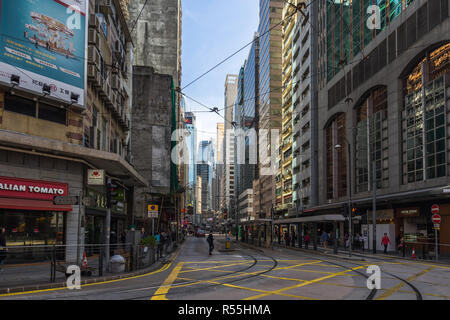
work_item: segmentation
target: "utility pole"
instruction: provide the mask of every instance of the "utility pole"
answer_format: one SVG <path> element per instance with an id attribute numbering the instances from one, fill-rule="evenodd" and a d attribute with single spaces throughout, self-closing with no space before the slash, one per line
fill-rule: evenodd
<path id="1" fill-rule="evenodd" d="M 376 177 L 376 170 L 375 161 L 373 161 L 372 164 L 373 170 L 372 168 L 373 182 L 373 211 L 372 215 L 373 223 L 373 253 L 376 254 L 376 190 L 377 186 Z"/>
<path id="2" fill-rule="evenodd" d="M 106 267 L 106 271 L 110 271 L 110 236 L 111 214 L 111 195 L 112 183 L 110 178 L 107 178 L 107 191 L 106 189 L 107 205 L 106 225 L 105 232 L 105 251 Z"/>

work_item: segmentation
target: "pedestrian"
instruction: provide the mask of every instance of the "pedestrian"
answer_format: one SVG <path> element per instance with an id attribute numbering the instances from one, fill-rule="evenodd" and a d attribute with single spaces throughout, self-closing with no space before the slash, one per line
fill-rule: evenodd
<path id="1" fill-rule="evenodd" d="M 145 231 L 145 229 L 143 226 L 141 229 L 141 240 L 142 240 L 147 237 L 147 235 Z"/>
<path id="2" fill-rule="evenodd" d="M 308 245 L 309 245 L 310 238 L 309 234 L 306 234 L 304 239 L 305 245 L 305 249 L 308 249 Z"/>
<path id="3" fill-rule="evenodd" d="M 349 246 L 349 236 L 347 232 L 344 237 L 345 245 L 345 246 L 346 251 Z"/>
<path id="4" fill-rule="evenodd" d="M 295 247 L 296 235 L 295 231 L 293 229 L 291 237 L 291 244 L 294 248 Z"/>
<path id="5" fill-rule="evenodd" d="M 353 243 L 356 251 L 357 250 L 359 249 L 359 235 L 357 232 L 354 237 L 354 240 Z"/>
<path id="6" fill-rule="evenodd" d="M 381 241 L 381 243 L 384 247 L 384 252 L 386 255 L 387 251 L 387 248 L 388 246 L 391 242 L 388 236 L 387 237 L 387 233 L 384 233 L 384 235 Z"/>
<path id="7" fill-rule="evenodd" d="M 214 239 L 212 234 L 211 232 L 207 238 L 207 241 L 209 245 L 209 255 L 212 255 L 212 253 L 214 249 Z"/>
<path id="8" fill-rule="evenodd" d="M 6 236 L 6 231 L 4 227 L 3 226 L 0 230 L 0 265 L 4 264 L 4 260 L 5 260 L 7 255 Z M 0 271 L 3 271 L 3 269 L 0 269 Z"/>
<path id="9" fill-rule="evenodd" d="M 285 246 L 288 246 L 289 242 L 289 235 L 287 231 L 285 231 L 284 234 Z"/>
<path id="10" fill-rule="evenodd" d="M 321 239 L 323 243 L 324 248 L 327 249 L 328 235 L 325 231 L 323 231 L 321 237 Z"/>

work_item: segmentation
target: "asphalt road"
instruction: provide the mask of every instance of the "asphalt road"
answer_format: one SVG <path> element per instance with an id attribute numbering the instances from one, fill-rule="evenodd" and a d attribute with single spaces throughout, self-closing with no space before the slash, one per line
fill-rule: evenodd
<path id="1" fill-rule="evenodd" d="M 265 249 L 254 249 L 236 245 L 231 252 L 223 252 L 220 236 L 212 256 L 208 255 L 208 247 L 204 238 L 195 238 L 189 237 L 174 256 L 172 261 L 161 268 L 148 274 L 108 282 L 83 285 L 80 290 L 54 289 L 0 296 L 0 299 L 35 300 L 71 299 L 78 300 L 121 300 L 125 299 L 152 300 L 260 300 L 268 299 L 301 300 L 385 300 L 450 299 L 450 266 L 424 262 L 409 261 L 394 259 L 349 260 L 285 248 Z M 371 265 L 377 265 L 381 271 L 381 290 L 371 290 L 367 288 L 367 268 Z"/>

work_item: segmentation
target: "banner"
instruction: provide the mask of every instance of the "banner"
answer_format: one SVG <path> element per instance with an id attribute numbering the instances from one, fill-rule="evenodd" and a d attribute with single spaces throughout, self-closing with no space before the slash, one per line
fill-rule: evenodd
<path id="1" fill-rule="evenodd" d="M 10 84 L 11 74 L 20 76 L 20 87 L 42 94 L 42 88 L 44 84 L 50 85 L 51 91 L 50 96 L 70 102 L 72 93 L 78 95 L 78 104 L 84 105 L 85 72 L 86 60 L 85 52 L 86 44 L 86 20 L 87 4 L 86 0 L 0 0 L 0 81 Z"/>

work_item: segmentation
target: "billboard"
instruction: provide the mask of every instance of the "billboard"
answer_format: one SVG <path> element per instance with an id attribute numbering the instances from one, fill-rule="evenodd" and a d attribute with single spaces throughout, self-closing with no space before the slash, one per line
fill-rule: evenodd
<path id="1" fill-rule="evenodd" d="M 87 0 L 0 0 L 0 81 L 10 84 L 11 74 L 20 76 L 20 87 L 41 94 L 44 83 L 51 87 L 50 96 L 70 102 L 72 93 L 78 95 L 78 104 L 84 105 L 85 72 L 86 60 L 85 52 L 86 44 L 86 24 Z"/>

